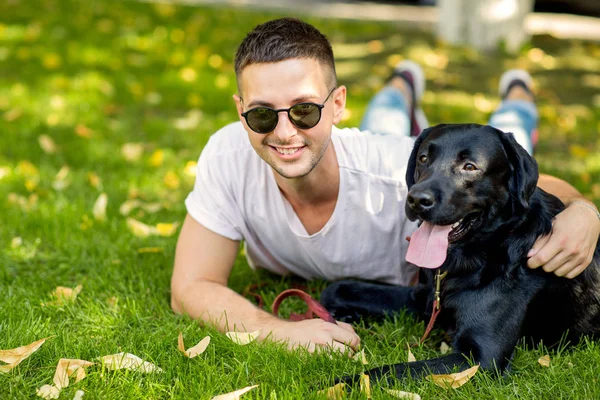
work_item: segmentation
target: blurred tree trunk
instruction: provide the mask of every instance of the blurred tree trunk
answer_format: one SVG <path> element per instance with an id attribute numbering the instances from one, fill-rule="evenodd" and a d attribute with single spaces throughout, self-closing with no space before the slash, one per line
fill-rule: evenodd
<path id="1" fill-rule="evenodd" d="M 500 42 L 504 42 L 506 49 L 510 52 L 516 52 L 522 44 L 529 39 L 524 30 L 524 20 L 527 14 L 533 10 L 533 0 L 438 0 L 439 15 L 438 34 L 441 39 L 452 44 L 465 44 L 470 45 L 480 50 L 487 51 L 496 49 Z"/>

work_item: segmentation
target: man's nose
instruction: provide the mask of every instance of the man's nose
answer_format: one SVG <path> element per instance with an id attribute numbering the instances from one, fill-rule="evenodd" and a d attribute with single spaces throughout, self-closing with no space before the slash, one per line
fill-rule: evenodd
<path id="1" fill-rule="evenodd" d="M 280 111 L 278 114 L 278 122 L 273 132 L 275 136 L 284 141 L 294 136 L 297 132 L 297 128 L 290 120 L 288 114 L 284 111 Z"/>

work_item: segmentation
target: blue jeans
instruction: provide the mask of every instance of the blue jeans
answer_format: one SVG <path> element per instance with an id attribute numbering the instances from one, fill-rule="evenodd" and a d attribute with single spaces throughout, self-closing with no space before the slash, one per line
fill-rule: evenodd
<path id="1" fill-rule="evenodd" d="M 410 117 L 408 104 L 401 92 L 394 87 L 388 85 L 378 92 L 369 103 L 360 125 L 360 130 L 367 130 L 377 134 L 386 134 L 406 136 L 410 136 Z M 534 103 L 521 100 L 508 100 L 502 102 L 489 119 L 488 124 L 505 132 L 512 132 L 516 141 L 531 155 L 538 139 L 537 125 L 538 121 L 538 113 Z"/>

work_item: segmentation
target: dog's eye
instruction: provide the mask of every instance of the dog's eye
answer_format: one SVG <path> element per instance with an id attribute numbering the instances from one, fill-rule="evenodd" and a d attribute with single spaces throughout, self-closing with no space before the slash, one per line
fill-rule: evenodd
<path id="1" fill-rule="evenodd" d="M 419 157 L 419 161 L 422 163 L 426 163 L 428 161 L 428 157 L 426 155 L 422 155 Z"/>
<path id="2" fill-rule="evenodd" d="M 474 164 L 468 163 L 464 165 L 463 169 L 467 171 L 473 171 L 477 170 L 477 168 Z"/>

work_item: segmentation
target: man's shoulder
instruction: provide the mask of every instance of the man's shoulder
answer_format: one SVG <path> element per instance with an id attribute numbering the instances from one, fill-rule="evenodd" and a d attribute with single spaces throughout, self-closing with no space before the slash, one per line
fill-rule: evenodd
<path id="1" fill-rule="evenodd" d="M 340 166 L 373 175 L 393 178 L 398 177 L 405 169 L 414 144 L 414 139 L 410 137 L 389 135 L 384 135 L 374 134 L 368 131 L 361 131 L 354 128 L 336 129 L 334 131 L 334 138 Z"/>

